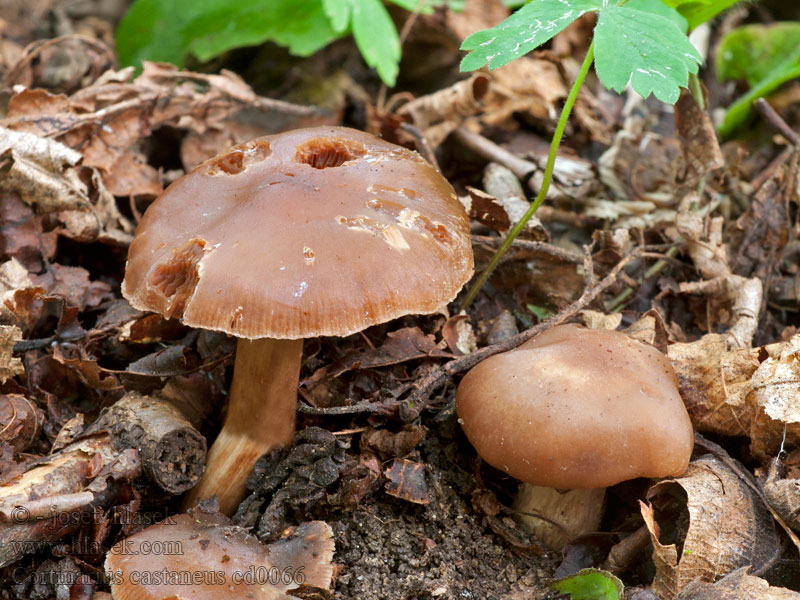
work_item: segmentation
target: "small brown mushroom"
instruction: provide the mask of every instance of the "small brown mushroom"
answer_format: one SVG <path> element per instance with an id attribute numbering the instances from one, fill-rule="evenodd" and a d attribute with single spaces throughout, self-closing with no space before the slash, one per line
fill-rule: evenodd
<path id="1" fill-rule="evenodd" d="M 187 514 L 175 515 L 123 540 L 113 547 L 106 558 L 105 569 L 114 600 L 165 600 L 169 599 L 230 600 L 245 598 L 253 600 L 290 600 L 292 591 L 302 587 L 329 589 L 332 580 L 334 544 L 331 527 L 319 520 L 305 523 L 287 532 L 284 538 L 266 546 L 222 515 L 196 509 Z"/>
<path id="2" fill-rule="evenodd" d="M 240 338 L 225 425 L 210 450 L 205 477 L 189 494 L 185 507 L 217 493 L 222 513 L 232 514 L 245 494 L 245 480 L 258 456 L 292 439 L 303 337 L 344 336 L 404 315 L 432 313 L 451 300 L 471 275 L 473 264 L 468 219 L 450 184 L 418 154 L 359 131 L 338 127 L 321 127 L 263 137 L 235 147 L 202 164 L 171 185 L 146 211 L 130 249 L 122 293 L 134 307 L 181 319 L 186 325 L 226 332 Z"/>
<path id="3" fill-rule="evenodd" d="M 687 468 L 693 445 L 693 433 L 688 414 L 678 391 L 677 379 L 667 358 L 652 347 L 619 332 L 562 325 L 551 329 L 511 351 L 491 357 L 470 370 L 458 387 L 456 407 L 463 430 L 481 457 L 489 464 L 524 482 L 520 486 L 515 506 L 523 523 L 551 548 L 562 548 L 568 541 L 599 526 L 605 487 L 633 478 L 678 476 Z"/>

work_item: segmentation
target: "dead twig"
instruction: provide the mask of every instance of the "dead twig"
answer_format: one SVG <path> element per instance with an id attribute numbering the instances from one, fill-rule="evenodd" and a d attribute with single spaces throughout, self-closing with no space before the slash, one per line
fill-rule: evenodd
<path id="1" fill-rule="evenodd" d="M 400 416 L 403 421 L 413 421 L 428 405 L 432 394 L 439 389 L 452 377 L 468 370 L 480 362 L 494 355 L 511 350 L 546 330 L 573 317 L 598 297 L 602 292 L 615 283 L 622 270 L 632 261 L 639 258 L 642 250 L 639 247 L 623 258 L 600 282 L 592 282 L 593 264 L 588 254 L 583 264 L 589 281 L 580 298 L 554 316 L 517 335 L 499 343 L 481 349 L 440 366 L 425 377 L 407 399 L 403 400 L 400 406 Z"/>
<path id="2" fill-rule="evenodd" d="M 797 134 L 764 98 L 759 98 L 754 102 L 754 106 L 758 112 L 762 115 L 771 126 L 788 140 L 792 145 L 797 146 L 800 140 Z"/>
<path id="3" fill-rule="evenodd" d="M 573 252 L 568 251 L 548 243 L 521 239 L 517 238 L 512 242 L 512 248 L 515 248 L 537 252 L 544 253 L 570 263 L 579 264 L 583 263 L 583 257 Z M 493 247 L 499 246 L 502 242 L 504 238 L 488 236 L 472 235 L 471 238 L 473 244 L 481 244 Z"/>
<path id="4" fill-rule="evenodd" d="M 490 161 L 498 163 L 511 170 L 523 184 L 528 184 L 528 180 L 538 169 L 538 165 L 521 158 L 483 136 L 463 127 L 458 127 L 453 131 L 453 135 L 461 144 Z"/>

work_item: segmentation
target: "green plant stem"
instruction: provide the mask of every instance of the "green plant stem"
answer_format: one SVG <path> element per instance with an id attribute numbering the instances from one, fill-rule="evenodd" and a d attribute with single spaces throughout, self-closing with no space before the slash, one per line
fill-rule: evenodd
<path id="1" fill-rule="evenodd" d="M 705 111 L 705 101 L 701 83 L 697 73 L 689 73 L 688 87 L 701 111 Z"/>
<path id="2" fill-rule="evenodd" d="M 489 264 L 474 282 L 458 310 L 462 311 L 467 309 L 499 263 L 502 257 L 545 199 L 551 183 L 558 149 L 572 109 L 582 85 L 594 60 L 594 39 L 589 47 L 586 55 L 562 109 L 556 129 L 553 136 L 540 190 L 531 206 L 511 230 L 492 258 Z"/>

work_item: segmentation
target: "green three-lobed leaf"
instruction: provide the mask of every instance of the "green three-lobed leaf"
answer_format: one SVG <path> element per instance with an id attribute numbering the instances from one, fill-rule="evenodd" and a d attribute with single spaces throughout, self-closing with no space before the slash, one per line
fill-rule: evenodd
<path id="1" fill-rule="evenodd" d="M 534 0 L 521 8 L 496 27 L 474 33 L 464 40 L 460 49 L 472 51 L 462 60 L 461 71 L 474 70 L 489 62 L 489 69 L 498 68 L 527 53 L 550 39 L 583 14 L 601 8 L 603 4 L 602 0 Z"/>
<path id="2" fill-rule="evenodd" d="M 525 54 L 548 40 L 586 12 L 599 12 L 598 23 L 595 32 L 595 66 L 599 78 L 606 87 L 621 92 L 629 82 L 635 91 L 645 97 L 652 94 L 664 102 L 673 103 L 677 101 L 681 87 L 687 86 L 689 73 L 696 73 L 702 58 L 685 35 L 686 22 L 678 12 L 657 0 L 633 0 L 624 6 L 609 5 L 600 0 L 533 0 L 496 27 L 473 34 L 464 41 L 462 49 L 471 50 L 461 64 L 461 71 L 477 69 L 489 62 L 489 69 L 497 68 Z"/>
<path id="3" fill-rule="evenodd" d="M 689 73 L 696 73 L 702 57 L 672 19 L 650 12 L 633 8 L 631 3 L 625 6 L 608 6 L 601 10 L 595 32 L 595 66 L 598 76 L 605 86 L 621 93 L 629 81 L 636 92 L 645 98 L 652 94 L 661 101 L 672 104 L 677 101 L 681 87 L 687 86 Z"/>

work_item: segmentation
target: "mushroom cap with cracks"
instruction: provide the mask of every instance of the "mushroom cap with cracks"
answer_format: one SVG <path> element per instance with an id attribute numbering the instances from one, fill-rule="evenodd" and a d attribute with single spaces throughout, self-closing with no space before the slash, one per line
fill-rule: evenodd
<path id="1" fill-rule="evenodd" d="M 473 263 L 468 219 L 450 184 L 418 154 L 357 130 L 340 127 L 318 127 L 266 136 L 235 147 L 205 162 L 174 183 L 146 210 L 130 248 L 122 293 L 134 307 L 181 319 L 185 325 L 222 331 L 243 338 L 295 339 L 325 335 L 344 336 L 404 315 L 432 313 L 451 300 L 472 274 Z"/>
<path id="2" fill-rule="evenodd" d="M 216 493 L 222 513 L 232 514 L 246 492 L 245 480 L 258 456 L 292 439 L 296 407 L 296 396 L 302 351 L 302 338 L 324 335 L 344 336 L 407 314 L 433 313 L 453 298 L 472 274 L 473 262 L 468 219 L 450 184 L 418 154 L 365 133 L 342 127 L 321 127 L 284 132 L 236 146 L 196 167 L 172 185 L 147 209 L 130 247 L 122 293 L 135 308 L 154 311 L 190 326 L 226 332 L 240 338 L 225 424 L 210 450 L 205 476 L 183 501 L 187 507 Z"/>
<path id="3" fill-rule="evenodd" d="M 687 468 L 693 446 L 693 433 L 689 417 L 678 390 L 677 379 L 668 359 L 654 348 L 617 331 L 591 330 L 573 325 L 563 325 L 552 328 L 511 351 L 490 357 L 472 369 L 458 387 L 456 408 L 465 433 L 481 457 L 491 465 L 526 483 L 558 489 L 604 488 L 633 478 L 678 476 Z"/>

